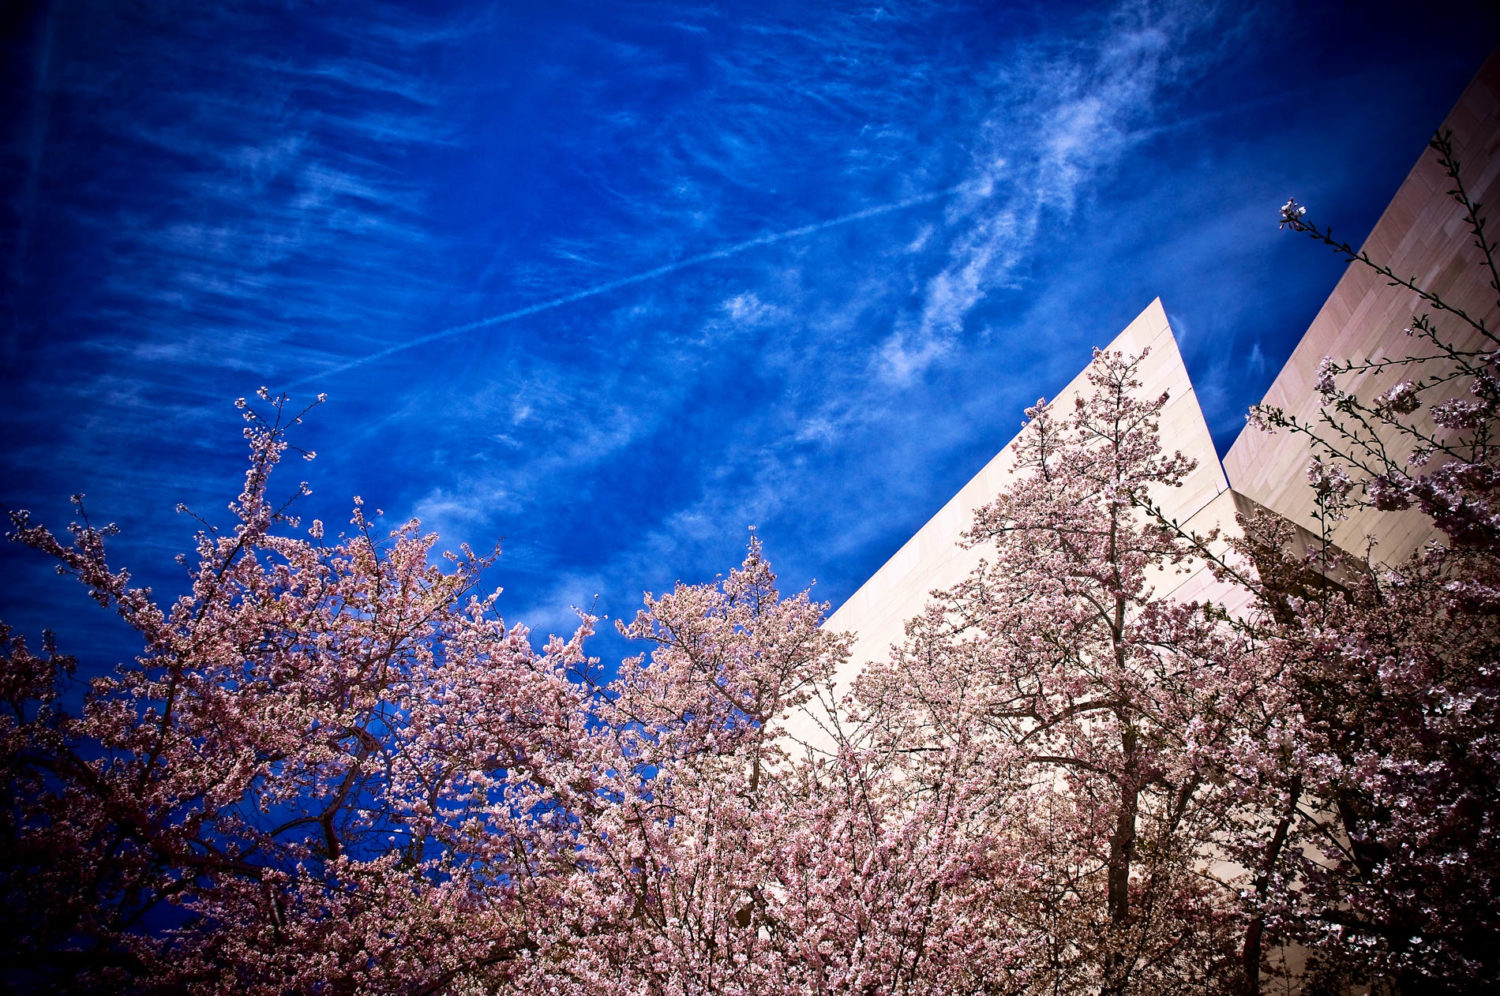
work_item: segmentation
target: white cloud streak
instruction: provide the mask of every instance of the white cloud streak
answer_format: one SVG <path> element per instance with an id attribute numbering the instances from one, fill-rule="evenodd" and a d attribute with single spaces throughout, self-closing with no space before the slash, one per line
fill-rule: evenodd
<path id="1" fill-rule="evenodd" d="M 876 361 L 879 373 L 895 385 L 907 385 L 951 352 L 964 334 L 968 315 L 992 292 L 1020 281 L 1049 225 L 1061 229 L 1071 218 L 1081 197 L 1087 197 L 1134 143 L 1148 135 L 1155 103 L 1163 89 L 1192 72 L 1171 55 L 1218 16 L 1211 7 L 1170 9 L 1158 14 L 1145 7 L 1126 7 L 1116 14 L 1114 28 L 1061 50 L 1023 48 L 1011 54 L 985 83 L 999 97 L 978 126 L 973 169 L 948 212 L 949 247 L 947 264 L 926 282 L 920 311 L 902 318 L 882 345 Z"/>
<path id="2" fill-rule="evenodd" d="M 396 344 L 293 381 L 287 387 L 294 388 L 313 383 L 324 383 L 330 378 L 428 344 L 455 336 L 513 322 L 628 287 L 659 279 L 696 266 L 737 256 L 753 249 L 773 245 L 940 200 L 954 194 L 960 187 L 951 187 L 874 206 L 827 220 L 763 235 L 600 284 L 569 294 L 467 323 L 452 326 Z"/>

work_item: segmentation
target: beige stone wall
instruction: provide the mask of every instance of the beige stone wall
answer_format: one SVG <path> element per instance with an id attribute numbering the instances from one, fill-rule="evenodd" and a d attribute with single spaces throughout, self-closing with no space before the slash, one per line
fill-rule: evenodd
<path id="1" fill-rule="evenodd" d="M 1484 322 L 1492 329 L 1500 328 L 1500 308 L 1457 204 L 1447 194 L 1451 184 L 1429 149 L 1406 178 L 1362 247 L 1371 257 Z M 1313 386 L 1323 356 L 1344 360 L 1424 355 L 1432 349 L 1402 334 L 1414 314 L 1431 313 L 1441 329 L 1461 329 L 1452 317 L 1439 314 L 1410 291 L 1394 286 L 1357 263 L 1349 267 L 1267 393 L 1263 403 L 1283 408 L 1301 420 L 1317 422 L 1320 399 Z M 1313 452 L 1307 438 L 1282 432 L 1271 436 L 1248 425 L 1223 459 L 1227 476 L 1236 489 L 1301 525 L 1317 530 L 1314 497 L 1304 475 Z M 1489 238 L 1500 237 L 1500 79 L 1500 55 L 1492 56 L 1441 126 L 1452 131 L 1461 175 L 1472 199 L 1492 206 Z M 1399 560 L 1437 535 L 1419 513 L 1360 513 L 1334 528 L 1333 541 L 1346 550 L 1363 554 L 1367 535 L 1377 540 L 1376 557 L 1388 561 Z M 1411 374 L 1341 378 L 1340 385 L 1368 400 Z M 1455 336 L 1464 344 L 1480 341 L 1477 334 Z M 1434 427 L 1418 413 L 1414 419 L 1426 431 Z"/>

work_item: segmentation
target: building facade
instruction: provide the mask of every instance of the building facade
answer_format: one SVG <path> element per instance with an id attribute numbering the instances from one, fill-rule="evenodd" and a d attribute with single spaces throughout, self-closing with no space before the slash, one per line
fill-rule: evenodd
<path id="1" fill-rule="evenodd" d="M 1156 299 L 1105 348 L 1144 357 L 1138 372 L 1144 396 L 1168 395 L 1160 426 L 1163 447 L 1195 459 L 1196 467 L 1182 486 L 1154 497 L 1164 515 L 1197 534 L 1235 535 L 1237 515 L 1267 507 L 1297 525 L 1301 542 L 1315 542 L 1316 501 L 1304 473 L 1314 453 L 1308 437 L 1284 432 L 1269 434 L 1249 424 L 1220 461 L 1162 303 Z M 905 621 L 921 613 L 932 591 L 956 586 L 974 569 L 984 551 L 960 545 L 977 509 L 1006 489 L 1016 468 L 1009 443 L 828 618 L 827 627 L 854 635 L 852 654 L 836 686 L 841 695 L 869 661 L 882 659 L 903 639 Z M 1500 328 L 1499 288 L 1489 287 L 1481 252 L 1468 233 L 1461 208 L 1449 194 L 1452 183 L 1430 148 L 1412 169 L 1362 246 L 1363 253 L 1494 329 Z M 1414 340 L 1404 333 L 1413 316 L 1436 311 L 1428 301 L 1361 265 L 1351 263 L 1261 402 L 1281 408 L 1304 422 L 1316 422 L 1323 400 L 1314 387 L 1323 357 L 1359 362 L 1412 355 Z M 1489 59 L 1440 127 L 1450 133 L 1466 188 L 1472 201 L 1500 205 L 1500 54 Z M 1339 547 L 1362 554 L 1372 540 L 1375 559 L 1396 562 L 1439 536 L 1419 512 L 1379 513 L 1366 511 L 1335 525 L 1331 537 Z M 1249 608 L 1249 593 L 1217 581 L 1201 563 L 1189 573 L 1160 577 L 1156 595 L 1191 601 L 1212 600 L 1234 613 Z M 1340 386 L 1368 400 L 1391 387 L 1402 377 L 1397 369 L 1342 378 Z M 791 735 L 812 750 L 826 749 L 831 743 L 816 715 L 793 719 Z M 1066 411 L 1088 386 L 1086 367 L 1051 400 Z M 1435 428 L 1420 412 L 1414 418 L 1423 431 Z M 1458 341 L 1467 348 L 1481 340 L 1477 334 Z"/>

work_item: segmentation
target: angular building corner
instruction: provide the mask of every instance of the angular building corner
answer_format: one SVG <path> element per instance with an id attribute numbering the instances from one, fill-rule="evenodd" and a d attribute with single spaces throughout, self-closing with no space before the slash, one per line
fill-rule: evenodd
<path id="1" fill-rule="evenodd" d="M 1236 516 L 1266 507 L 1290 521 L 1307 542 L 1317 524 L 1313 496 L 1303 474 L 1313 453 L 1305 436 L 1267 433 L 1247 424 L 1221 463 L 1160 299 L 1154 301 L 1105 348 L 1137 355 L 1149 350 L 1139 370 L 1144 396 L 1168 395 L 1159 426 L 1164 449 L 1191 456 L 1198 464 L 1183 486 L 1158 496 L 1162 513 L 1197 534 L 1236 535 Z M 828 618 L 826 627 L 854 635 L 850 661 L 837 677 L 836 694 L 843 695 L 867 662 L 884 658 L 903 639 L 905 622 L 923 611 L 932 591 L 956 586 L 977 564 L 983 553 L 960 543 L 977 510 L 1007 488 L 1015 466 L 1009 443 Z M 1500 310 L 1483 274 L 1479 251 L 1465 235 L 1461 211 L 1449 195 L 1449 183 L 1430 148 L 1411 170 L 1361 248 L 1371 256 L 1494 328 L 1500 328 Z M 1408 355 L 1411 341 L 1403 331 L 1424 304 L 1413 291 L 1393 286 L 1364 266 L 1350 265 L 1262 400 L 1306 420 L 1316 418 L 1321 399 L 1313 387 L 1322 357 L 1359 360 Z M 1440 127 L 1450 132 L 1471 200 L 1500 206 L 1500 53 L 1493 53 Z M 1399 514 L 1363 512 L 1336 526 L 1331 539 L 1346 549 L 1364 551 L 1366 538 L 1374 539 L 1377 558 L 1395 562 L 1437 537 L 1429 521 L 1413 511 Z M 1248 608 L 1249 594 L 1220 582 L 1202 565 L 1195 572 L 1161 577 L 1157 595 L 1192 601 L 1213 600 L 1232 612 Z M 811 750 L 822 750 L 832 744 L 815 716 L 793 717 L 787 732 Z M 1396 383 L 1394 376 L 1365 375 L 1347 385 L 1363 397 L 1372 397 Z M 1051 400 L 1067 408 L 1087 387 L 1087 366 Z"/>
<path id="2" fill-rule="evenodd" d="M 1483 274 L 1481 254 L 1467 231 L 1461 208 L 1447 193 L 1452 185 L 1431 148 L 1423 154 L 1394 195 L 1361 248 L 1368 256 L 1494 329 L 1500 326 L 1500 307 Z M 1349 266 L 1267 392 L 1262 403 L 1284 409 L 1304 421 L 1316 420 L 1321 400 L 1314 386 L 1321 358 L 1356 360 L 1409 356 L 1414 342 L 1402 332 L 1416 315 L 1435 310 L 1410 290 L 1394 286 L 1364 265 Z M 1313 520 L 1314 500 L 1303 473 L 1313 454 L 1305 436 L 1271 435 L 1247 425 L 1223 459 L 1225 471 L 1235 490 L 1302 526 Z M 1500 51 L 1491 55 L 1439 128 L 1452 133 L 1455 157 L 1471 200 L 1500 209 Z M 1366 536 L 1376 540 L 1375 557 L 1395 563 L 1438 536 L 1428 520 L 1415 510 L 1393 513 L 1366 510 L 1335 526 L 1331 539 L 1342 548 L 1363 552 Z M 1384 374 L 1364 374 L 1342 379 L 1340 385 L 1364 398 L 1373 398 L 1399 382 L 1400 370 Z M 1423 408 L 1411 418 L 1426 433 L 1435 427 Z M 1464 349 L 1479 336 L 1457 340 Z"/>

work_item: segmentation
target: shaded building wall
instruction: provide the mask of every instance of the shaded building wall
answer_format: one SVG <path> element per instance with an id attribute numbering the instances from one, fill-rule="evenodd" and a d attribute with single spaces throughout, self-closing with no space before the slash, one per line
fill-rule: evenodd
<path id="1" fill-rule="evenodd" d="M 1322 357 L 1356 361 L 1430 354 L 1433 347 L 1403 334 L 1413 316 L 1426 313 L 1464 349 L 1487 341 L 1404 288 L 1394 287 L 1363 264 L 1351 264 L 1266 394 L 1263 404 L 1278 407 L 1306 422 L 1317 423 L 1321 399 L 1314 386 Z M 1500 326 L 1497 296 L 1457 203 L 1447 194 L 1452 184 L 1429 148 L 1404 181 L 1361 248 L 1371 257 L 1494 329 Z M 1304 473 L 1314 453 L 1308 437 L 1280 432 L 1273 435 L 1247 425 L 1223 459 L 1224 470 L 1235 489 L 1302 526 L 1317 530 L 1316 504 Z M 1500 78 L 1499 51 L 1488 60 L 1440 127 L 1451 130 L 1461 177 L 1472 199 L 1492 206 L 1489 238 L 1500 237 Z M 1352 553 L 1364 554 L 1367 536 L 1375 541 L 1374 557 L 1392 563 L 1439 536 L 1423 516 L 1414 510 L 1403 513 L 1359 512 L 1333 528 L 1332 541 Z M 1413 379 L 1412 371 L 1391 370 L 1384 373 L 1340 377 L 1338 384 L 1367 402 L 1402 380 Z M 1421 410 L 1410 419 L 1427 433 L 1435 426 Z M 1404 460 L 1411 447 L 1408 443 L 1393 452 Z"/>

